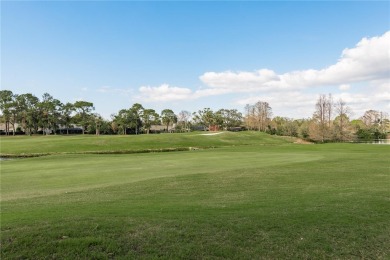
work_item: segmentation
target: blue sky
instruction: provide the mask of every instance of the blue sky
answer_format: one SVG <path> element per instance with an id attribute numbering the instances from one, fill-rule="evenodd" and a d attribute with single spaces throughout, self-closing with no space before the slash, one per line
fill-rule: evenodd
<path id="1" fill-rule="evenodd" d="M 354 112 L 353 117 L 360 117 L 368 108 L 390 112 L 390 32 L 390 3 L 386 1 L 330 2 L 282 1 L 236 2 L 167 2 L 93 1 L 45 2 L 23 1 L 19 2 L 3 1 L 1 5 L 1 88 L 10 90 L 17 94 L 30 93 L 40 97 L 47 92 L 63 102 L 82 100 L 93 102 L 97 112 L 107 118 L 112 114 L 137 102 L 148 108 L 159 111 L 169 107 L 177 113 L 184 109 L 193 112 L 206 107 L 216 110 L 220 108 L 236 108 L 242 111 L 246 103 L 254 103 L 258 100 L 269 102 L 275 115 L 299 118 L 312 116 L 317 95 L 332 93 L 335 99 L 343 98 Z"/>

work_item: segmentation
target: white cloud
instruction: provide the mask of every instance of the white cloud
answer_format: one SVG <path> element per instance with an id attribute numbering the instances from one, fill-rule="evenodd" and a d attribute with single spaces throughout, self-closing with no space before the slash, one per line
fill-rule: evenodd
<path id="1" fill-rule="evenodd" d="M 230 71 L 218 73 L 214 72 L 207 72 L 201 76 L 200 75 L 200 80 L 207 84 L 210 88 L 224 88 L 228 87 L 232 90 L 241 92 L 242 91 L 255 90 L 269 82 L 271 82 L 280 79 L 273 70 L 264 69 L 253 72 L 232 72 Z M 245 87 L 245 89 L 242 88 Z"/>
<path id="2" fill-rule="evenodd" d="M 339 86 L 339 90 L 345 91 L 350 89 L 352 87 L 348 84 L 342 84 Z"/>
<path id="3" fill-rule="evenodd" d="M 257 70 L 252 72 L 242 71 L 206 72 L 198 78 L 206 85 L 196 90 L 172 86 L 165 84 L 156 87 L 148 86 L 139 87 L 140 99 L 146 101 L 183 101 L 197 99 L 204 97 L 235 93 L 239 94 L 252 95 L 248 97 L 236 96 L 236 104 L 243 106 L 248 103 L 252 104 L 260 100 L 269 102 L 274 109 L 274 113 L 289 116 L 297 115 L 302 116 L 311 116 L 319 93 L 331 86 L 343 92 L 333 96 L 335 100 L 342 98 L 359 115 L 367 109 L 379 109 L 390 106 L 390 31 L 381 36 L 369 38 L 364 38 L 352 48 L 346 48 L 342 52 L 339 60 L 334 64 L 319 70 L 312 69 L 288 72 L 279 75 L 272 70 L 266 69 Z M 354 88 L 352 93 L 351 84 L 359 86 Z"/>
<path id="4" fill-rule="evenodd" d="M 313 110 L 316 100 L 319 97 L 315 94 L 309 93 L 304 93 L 296 91 L 287 91 L 282 93 L 278 92 L 270 92 L 262 95 L 258 95 L 247 98 L 240 99 L 236 100 L 236 104 L 243 107 L 247 104 L 253 104 L 260 100 L 264 101 L 269 103 L 273 110 L 274 115 L 280 116 L 295 117 L 299 114 L 299 117 L 308 117 L 312 116 Z"/>
<path id="5" fill-rule="evenodd" d="M 220 72 L 207 72 L 200 76 L 200 80 L 211 88 L 224 88 L 234 92 L 263 91 L 274 90 L 278 89 L 283 90 L 289 89 L 294 90 L 317 86 L 336 85 L 344 84 L 389 78 L 390 74 L 390 31 L 381 36 L 370 38 L 364 38 L 353 48 L 343 50 L 340 58 L 335 64 L 323 69 L 319 70 L 310 69 L 301 71 L 294 71 L 279 75 L 273 71 L 268 69 L 264 69 L 252 72 L 234 72 L 230 71 Z"/>
<path id="6" fill-rule="evenodd" d="M 193 94 L 192 90 L 187 88 L 173 87 L 172 87 L 167 84 L 163 84 L 157 87 L 146 86 L 142 86 L 138 89 L 141 95 L 139 98 L 144 100 L 151 101 L 173 101 L 180 100 L 191 99 Z"/>
<path id="7" fill-rule="evenodd" d="M 231 93 L 235 91 L 224 88 L 207 88 L 205 89 L 200 89 L 195 91 L 193 96 L 194 98 L 198 98 L 202 97 L 209 96 L 221 95 Z"/>
<path id="8" fill-rule="evenodd" d="M 388 78 L 383 80 L 379 80 L 371 81 L 370 84 L 370 89 L 372 89 L 372 91 L 379 93 L 390 92 L 390 77 Z M 390 101 L 389 99 L 388 101 Z"/>
<path id="9" fill-rule="evenodd" d="M 357 44 L 355 48 L 347 49 L 343 50 L 341 58 L 336 64 L 329 67 L 323 71 L 323 75 L 324 81 L 340 83 L 347 83 L 352 82 L 373 80 L 387 78 L 390 76 L 390 53 L 389 49 L 390 41 L 390 31 L 381 36 L 370 38 L 364 38 Z"/>
<path id="10" fill-rule="evenodd" d="M 216 88 L 211 88 L 199 89 L 193 92 L 191 89 L 171 86 L 167 84 L 163 84 L 157 87 L 147 86 L 142 86 L 138 89 L 140 94 L 137 98 L 141 100 L 148 101 L 166 102 L 169 101 L 180 101 L 193 99 L 197 99 L 203 97 L 220 95 L 225 94 L 232 92 L 233 91 L 223 88 L 220 89 Z"/>

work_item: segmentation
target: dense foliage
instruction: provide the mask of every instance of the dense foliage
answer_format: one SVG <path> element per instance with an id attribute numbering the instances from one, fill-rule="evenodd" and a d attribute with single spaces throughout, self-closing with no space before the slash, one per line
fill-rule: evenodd
<path id="1" fill-rule="evenodd" d="M 84 101 L 78 101 L 74 103 L 63 103 L 46 92 L 41 99 L 30 93 L 24 94 L 15 94 L 8 90 L 1 90 L 0 95 L 0 104 L 2 128 L 1 133 L 6 135 L 25 134 L 74 134 L 78 133 L 101 134 L 135 134 L 157 132 L 187 132 L 193 130 L 208 130 L 212 131 L 223 130 L 239 131 L 244 129 L 260 131 L 275 135 L 299 137 L 317 142 L 344 141 L 362 140 L 366 141 L 385 138 L 390 126 L 387 113 L 373 110 L 366 111 L 364 115 L 357 120 L 350 120 L 351 110 L 343 100 L 333 101 L 332 96 L 320 95 L 315 106 L 315 110 L 311 118 L 303 119 L 294 119 L 278 116 L 272 117 L 272 108 L 267 102 L 259 101 L 252 105 L 246 105 L 244 115 L 236 109 L 222 109 L 215 111 L 209 108 L 205 108 L 196 112 L 182 111 L 177 114 L 169 108 L 162 110 L 160 114 L 152 108 L 145 108 L 139 103 L 133 104 L 130 108 L 121 110 L 111 116 L 111 121 L 94 112 L 94 106 L 92 102 Z"/>

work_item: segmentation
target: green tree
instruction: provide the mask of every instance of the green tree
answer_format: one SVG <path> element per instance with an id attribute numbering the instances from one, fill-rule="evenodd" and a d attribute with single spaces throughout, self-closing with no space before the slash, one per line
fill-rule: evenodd
<path id="1" fill-rule="evenodd" d="M 18 122 L 20 110 L 17 99 L 18 95 L 14 93 L 13 97 L 12 102 L 8 103 L 8 109 L 10 117 L 8 118 L 10 119 L 9 122 L 12 126 L 13 131 L 13 135 L 15 135 L 16 131 L 15 126 Z"/>
<path id="2" fill-rule="evenodd" d="M 72 113 L 75 111 L 75 108 L 73 104 L 69 102 L 67 103 L 62 105 L 60 112 L 61 114 L 60 119 L 61 117 L 61 124 L 64 125 L 67 131 L 67 134 L 69 134 L 69 128 L 70 128 L 73 121 Z"/>
<path id="3" fill-rule="evenodd" d="M 170 109 L 163 109 L 161 113 L 161 119 L 163 124 L 167 126 L 167 133 L 169 130 L 169 126 L 172 122 L 173 123 L 177 122 L 177 118 L 174 112 Z"/>
<path id="4" fill-rule="evenodd" d="M 42 101 L 37 105 L 39 109 L 40 115 L 40 127 L 42 128 L 43 134 L 50 134 L 53 130 L 55 134 L 59 125 L 60 121 L 60 111 L 62 104 L 59 100 L 55 99 L 49 93 L 45 93 L 42 97 Z"/>
<path id="5" fill-rule="evenodd" d="M 136 103 L 128 110 L 131 119 L 130 123 L 130 127 L 135 129 L 135 131 L 134 131 L 136 135 L 139 133 L 139 129 L 142 127 L 142 123 L 141 118 L 142 118 L 144 109 L 142 105 L 138 103 Z"/>
<path id="6" fill-rule="evenodd" d="M 282 136 L 289 136 L 298 137 L 299 125 L 298 121 L 295 120 L 290 118 L 276 116 L 278 117 L 273 118 L 271 122 L 271 130 L 272 134 L 274 134 Z"/>
<path id="7" fill-rule="evenodd" d="M 55 99 L 53 101 L 53 109 L 50 114 L 50 118 L 51 128 L 52 128 L 54 133 L 56 134 L 61 122 L 61 112 L 63 104 L 59 101 L 60 100 Z"/>
<path id="8" fill-rule="evenodd" d="M 91 113 L 95 108 L 93 107 L 93 103 L 85 101 L 77 101 L 74 103 L 74 107 L 75 109 L 77 114 L 74 116 L 76 122 L 82 126 L 83 131 L 83 135 L 84 133 L 90 123 L 90 119 Z"/>
<path id="9" fill-rule="evenodd" d="M 199 110 L 197 113 L 193 113 L 193 119 L 195 123 L 199 124 L 208 128 L 209 130 L 212 125 L 216 124 L 217 119 L 215 113 L 209 108 L 204 108 L 203 110 Z"/>
<path id="10" fill-rule="evenodd" d="M 23 128 L 26 133 L 31 135 L 31 133 L 37 131 L 38 127 L 39 119 L 39 113 L 38 109 L 39 99 L 35 96 L 30 93 L 26 93 L 28 94 L 22 94 L 17 96 L 16 100 L 18 105 L 19 117 L 19 121 L 20 121 Z"/>
<path id="11" fill-rule="evenodd" d="M 105 121 L 101 115 L 97 113 L 95 113 L 90 115 L 90 119 L 91 121 L 88 127 L 88 133 L 98 135 L 100 135 L 104 129 L 105 123 Z"/>
<path id="12" fill-rule="evenodd" d="M 127 129 L 129 126 L 131 122 L 131 119 L 129 110 L 125 109 L 121 109 L 116 115 L 113 115 L 113 124 L 112 124 L 114 132 L 116 129 L 116 131 L 125 135 L 127 134 Z"/>
<path id="13" fill-rule="evenodd" d="M 2 117 L 5 124 L 5 129 L 6 135 L 9 135 L 10 130 L 9 128 L 11 117 L 11 109 L 14 103 L 14 95 L 12 91 L 8 90 L 1 90 L 0 93 L 0 109 L 2 113 Z"/>
<path id="14" fill-rule="evenodd" d="M 243 120 L 242 113 L 238 112 L 238 110 L 236 109 L 219 109 L 215 114 L 215 119 L 218 125 L 222 128 L 226 130 L 232 127 L 237 127 L 241 125 Z"/>
<path id="15" fill-rule="evenodd" d="M 364 114 L 359 120 L 354 120 L 353 123 L 357 129 L 356 134 L 358 139 L 366 140 L 381 139 L 385 139 L 387 134 L 387 130 L 389 122 L 388 118 L 388 114 L 384 112 L 373 110 L 367 110 Z"/>
<path id="16" fill-rule="evenodd" d="M 334 136 L 333 138 L 334 140 L 343 142 L 352 140 L 353 139 L 353 135 L 352 126 L 350 122 L 349 117 L 345 114 L 341 114 L 337 116 L 336 117 L 333 122 Z"/>
<path id="17" fill-rule="evenodd" d="M 50 130 L 50 121 L 51 117 L 50 114 L 54 107 L 53 101 L 54 99 L 50 94 L 46 93 L 44 93 L 42 97 L 42 101 L 38 104 L 40 115 L 39 122 L 39 126 L 41 127 L 43 135 L 44 134 L 49 134 Z"/>
<path id="18" fill-rule="evenodd" d="M 297 122 L 298 128 L 298 136 L 302 137 L 300 138 L 308 139 L 309 137 L 309 129 L 310 119 L 296 119 L 295 121 Z"/>
<path id="19" fill-rule="evenodd" d="M 159 116 L 157 112 L 155 110 L 151 109 L 144 109 L 142 116 L 143 124 L 144 127 L 147 133 L 148 134 L 149 134 L 151 126 L 154 124 L 157 124 L 159 121 Z"/>
<path id="20" fill-rule="evenodd" d="M 100 129 L 100 133 L 103 134 L 114 134 L 114 132 L 111 126 L 112 122 L 107 120 L 103 118 L 102 122 L 101 120 Z"/>

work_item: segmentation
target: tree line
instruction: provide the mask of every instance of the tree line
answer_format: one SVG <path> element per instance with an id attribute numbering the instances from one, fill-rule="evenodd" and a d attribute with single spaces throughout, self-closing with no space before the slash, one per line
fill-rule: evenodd
<path id="1" fill-rule="evenodd" d="M 233 127 L 240 127 L 242 123 L 242 114 L 235 109 L 221 109 L 215 112 L 208 108 L 192 113 L 188 111 L 182 111 L 177 115 L 170 109 L 164 109 L 159 113 L 153 109 L 144 107 L 138 103 L 133 104 L 129 109 L 122 109 L 111 115 L 111 120 L 104 119 L 102 116 L 94 112 L 95 108 L 92 102 L 84 101 L 77 101 L 73 103 L 68 102 L 64 103 L 47 93 L 43 94 L 41 99 L 30 93 L 24 94 L 15 94 L 9 90 L 0 90 L 0 121 L 4 126 L 4 134 L 9 135 L 14 135 L 18 133 L 29 134 L 41 134 L 45 135 L 54 133 L 69 134 L 73 133 L 106 134 L 137 134 L 144 133 L 148 134 L 153 131 L 152 126 L 162 126 L 156 131 L 161 131 L 168 132 L 172 130 L 180 132 L 189 131 L 196 129 L 209 129 L 213 127 L 217 129 L 227 129 Z M 73 128 L 77 126 L 80 128 Z"/>
<path id="2" fill-rule="evenodd" d="M 247 128 L 261 131 L 276 135 L 298 137 L 308 140 L 318 142 L 341 142 L 361 140 L 367 141 L 378 139 L 385 139 L 390 129 L 389 115 L 383 111 L 370 110 L 366 111 L 362 116 L 357 119 L 351 120 L 352 112 L 351 108 L 347 106 L 346 102 L 341 99 L 334 101 L 332 95 L 321 94 L 317 100 L 314 112 L 311 118 L 301 119 L 294 119 L 277 116 L 272 118 L 272 110 L 268 103 L 260 101 L 252 105 L 246 105 L 244 121 Z"/>
<path id="3" fill-rule="evenodd" d="M 92 102 L 80 101 L 63 103 L 46 92 L 41 99 L 30 93 L 24 94 L 15 94 L 9 90 L 0 90 L 0 121 L 4 126 L 4 134 L 8 135 L 20 133 L 30 134 L 49 134 L 53 133 L 68 134 L 74 133 L 105 134 L 120 134 L 124 135 L 131 134 L 149 133 L 158 131 L 171 132 L 185 132 L 193 130 L 229 130 L 238 131 L 246 129 L 264 132 L 275 135 L 298 137 L 317 142 L 368 140 L 385 138 L 390 126 L 388 114 L 384 112 L 373 110 L 367 110 L 359 119 L 351 120 L 352 111 L 342 99 L 334 101 L 331 95 L 320 95 L 316 103 L 312 117 L 304 119 L 294 119 L 277 116 L 273 117 L 272 109 L 269 103 L 262 101 L 246 105 L 244 115 L 236 109 L 221 109 L 214 111 L 208 107 L 193 113 L 184 110 L 177 114 L 170 109 L 164 109 L 159 113 L 153 109 L 144 107 L 138 103 L 133 104 L 130 108 L 121 110 L 111 115 L 111 120 L 104 119 L 100 114 L 94 112 L 95 108 Z"/>

